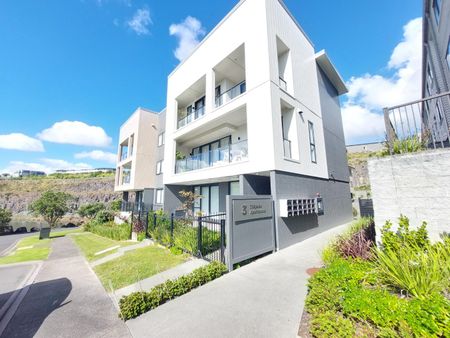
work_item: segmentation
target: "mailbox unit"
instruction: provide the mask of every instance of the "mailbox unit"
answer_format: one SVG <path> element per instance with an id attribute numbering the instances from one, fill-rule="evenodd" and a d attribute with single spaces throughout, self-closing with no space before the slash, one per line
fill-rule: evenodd
<path id="1" fill-rule="evenodd" d="M 321 196 L 316 198 L 311 198 L 289 199 L 280 199 L 280 217 L 290 217 L 306 215 L 311 214 L 316 214 L 320 215 L 323 214 L 323 205 Z"/>

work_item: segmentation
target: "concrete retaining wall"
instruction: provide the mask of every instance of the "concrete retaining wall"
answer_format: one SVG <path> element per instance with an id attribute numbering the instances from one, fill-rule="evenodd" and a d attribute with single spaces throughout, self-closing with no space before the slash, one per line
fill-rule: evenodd
<path id="1" fill-rule="evenodd" d="M 421 225 L 422 221 L 427 221 L 431 238 L 438 239 L 441 232 L 450 232 L 450 150 L 444 149 L 411 154 L 392 156 L 384 158 L 369 160 L 368 164 L 377 230 L 384 225 L 386 220 L 391 220 L 395 224 L 401 213 L 410 218 L 410 225 L 415 226 Z M 376 235 L 379 236 L 379 230 Z"/>

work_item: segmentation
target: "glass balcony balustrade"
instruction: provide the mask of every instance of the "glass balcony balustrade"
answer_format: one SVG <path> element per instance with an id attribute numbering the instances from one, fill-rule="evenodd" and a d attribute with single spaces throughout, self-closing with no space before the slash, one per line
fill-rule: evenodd
<path id="1" fill-rule="evenodd" d="M 225 165 L 231 163 L 247 160 L 248 158 L 248 149 L 247 140 L 236 143 L 219 148 L 187 157 L 176 161 L 175 173 L 187 172 L 204 168 Z"/>
<path id="2" fill-rule="evenodd" d="M 246 92 L 246 83 L 247 82 L 243 81 L 228 90 L 215 98 L 215 107 L 219 107 L 225 103 Z"/>
<path id="3" fill-rule="evenodd" d="M 189 113 L 184 117 L 178 120 L 177 128 L 180 128 L 192 122 L 205 114 L 205 108 L 204 106 L 196 109 Z"/>

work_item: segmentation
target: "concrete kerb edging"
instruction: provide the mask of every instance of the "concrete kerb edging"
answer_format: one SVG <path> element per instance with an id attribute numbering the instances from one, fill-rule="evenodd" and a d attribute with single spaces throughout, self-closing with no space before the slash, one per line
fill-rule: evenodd
<path id="1" fill-rule="evenodd" d="M 9 264 L 3 267 L 8 267 L 20 265 L 25 265 L 29 264 L 34 265 L 32 269 L 9 298 L 2 308 L 0 310 L 0 336 L 2 335 L 8 324 L 14 315 L 17 309 L 29 290 L 42 266 L 43 262 L 41 261 L 35 261 L 31 263 L 30 262 L 14 264 Z"/>
<path id="2" fill-rule="evenodd" d="M 135 245 L 120 247 L 116 252 L 99 259 L 91 263 L 90 264 L 91 267 L 95 267 L 99 265 L 107 262 L 120 257 L 124 255 L 124 253 L 130 251 L 146 247 L 154 244 L 155 243 L 151 240 L 147 239 L 142 242 Z"/>
<path id="3" fill-rule="evenodd" d="M 22 238 L 20 238 L 18 239 L 7 248 L 5 249 L 1 252 L 0 253 L 0 258 L 1 256 L 5 256 L 7 255 L 16 247 L 18 243 Z"/>

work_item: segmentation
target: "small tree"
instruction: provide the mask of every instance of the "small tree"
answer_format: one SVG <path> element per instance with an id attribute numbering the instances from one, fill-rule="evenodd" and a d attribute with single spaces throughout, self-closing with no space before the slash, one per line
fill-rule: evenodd
<path id="1" fill-rule="evenodd" d="M 193 212 L 193 207 L 196 200 L 202 197 L 202 196 L 191 191 L 189 191 L 183 190 L 179 192 L 180 197 L 184 200 L 181 206 L 181 209 L 186 211 L 189 216 L 192 216 Z"/>
<path id="2" fill-rule="evenodd" d="M 79 208 L 78 213 L 81 217 L 86 217 L 84 218 L 92 219 L 96 216 L 99 211 L 106 209 L 105 205 L 102 203 L 99 202 L 95 203 L 91 203 L 83 205 Z"/>
<path id="3" fill-rule="evenodd" d="M 69 210 L 68 202 L 72 199 L 72 196 L 66 193 L 62 192 L 46 191 L 36 200 L 31 204 L 30 208 L 33 213 L 38 216 L 42 216 L 44 220 L 48 223 L 50 227 L 55 227 L 60 219 L 66 214 Z"/>
<path id="4" fill-rule="evenodd" d="M 0 208 L 0 228 L 4 228 L 7 227 L 12 218 L 12 212 L 5 208 Z"/>

